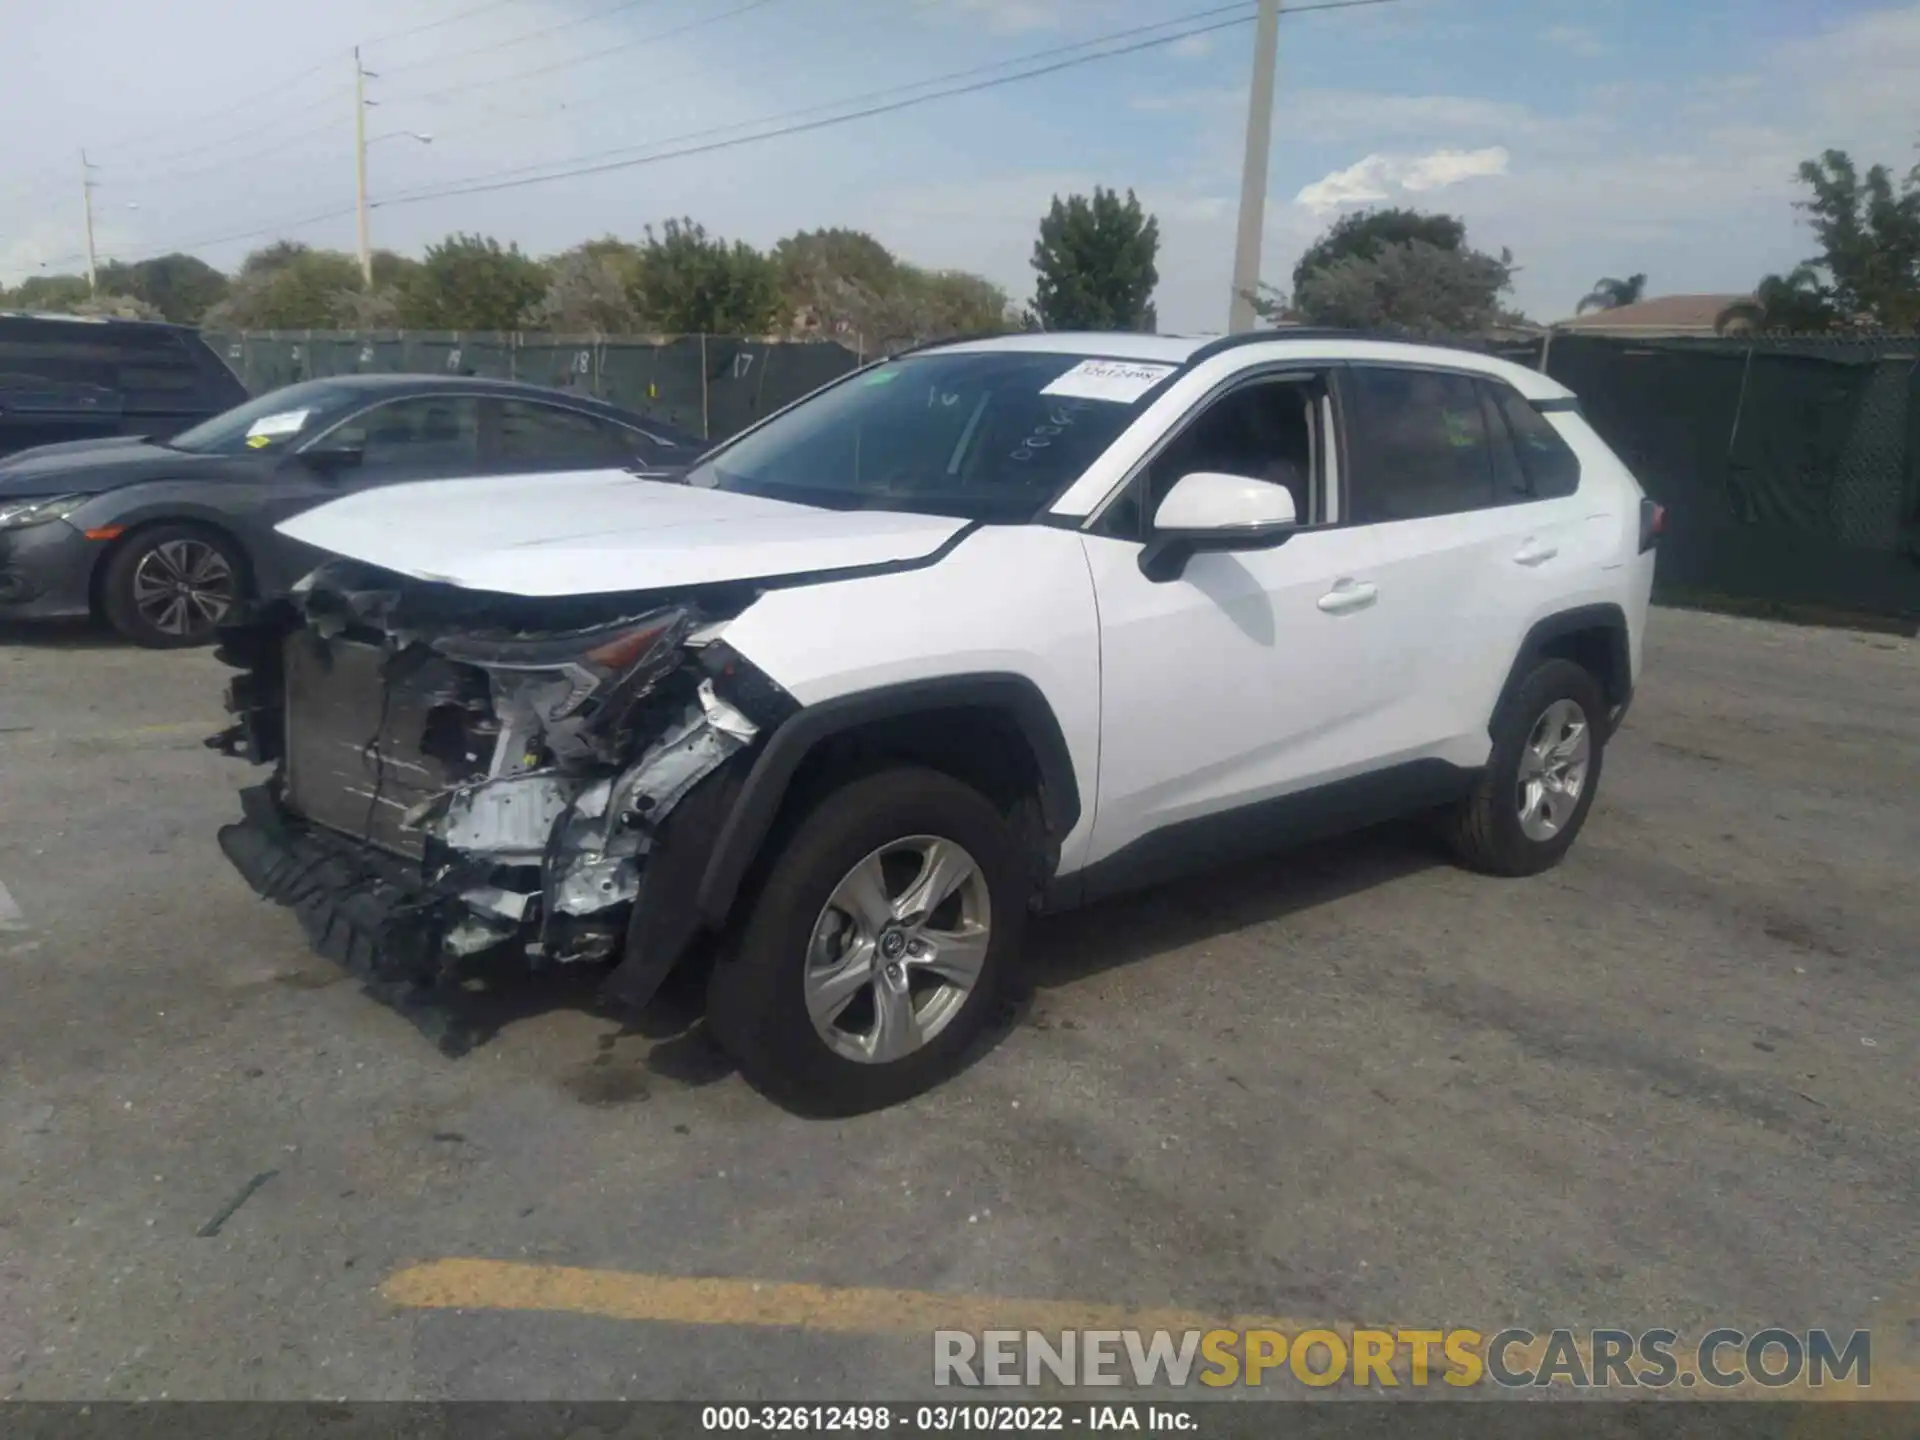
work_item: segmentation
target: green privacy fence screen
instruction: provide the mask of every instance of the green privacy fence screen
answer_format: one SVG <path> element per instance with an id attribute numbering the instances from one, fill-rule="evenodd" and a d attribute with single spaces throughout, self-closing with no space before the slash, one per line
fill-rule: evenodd
<path id="1" fill-rule="evenodd" d="M 783 341 L 733 337 L 575 337 L 529 333 L 275 331 L 271 332 L 207 332 L 205 337 L 254 394 L 305 379 L 352 373 L 433 373 L 509 378 L 586 393 L 713 439 L 723 438 L 861 364 L 862 355 L 837 343 Z"/>
<path id="2" fill-rule="evenodd" d="M 1920 619 L 1920 337 L 1621 340 L 1561 335 L 1548 346 L 1545 370 L 1578 394 L 1590 421 L 1670 514 L 1658 564 L 1658 594 L 1670 599 L 1755 601 L 1793 609 Z"/>
<path id="3" fill-rule="evenodd" d="M 1920 619 L 1920 337 L 1648 339 L 1555 335 L 1549 344 L 1473 345 L 1547 372 L 1577 392 L 1593 425 L 1670 513 L 1658 571 L 1660 596 L 1676 600 Z M 370 370 L 489 375 L 582 391 L 718 440 L 872 358 L 832 342 L 765 341 L 735 337 L 570 337 L 529 333 L 316 332 L 210 333 L 207 337 L 254 393 L 302 379 Z"/>

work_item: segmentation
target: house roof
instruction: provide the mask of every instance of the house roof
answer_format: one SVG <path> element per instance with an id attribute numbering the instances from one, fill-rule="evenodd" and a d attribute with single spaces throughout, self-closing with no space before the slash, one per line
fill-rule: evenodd
<path id="1" fill-rule="evenodd" d="M 1752 297 L 1740 294 L 1689 294 L 1658 297 L 1611 309 L 1593 311 L 1558 322 L 1553 328 L 1565 332 L 1609 334 L 1670 335 L 1715 333 L 1717 319 L 1729 306 Z"/>

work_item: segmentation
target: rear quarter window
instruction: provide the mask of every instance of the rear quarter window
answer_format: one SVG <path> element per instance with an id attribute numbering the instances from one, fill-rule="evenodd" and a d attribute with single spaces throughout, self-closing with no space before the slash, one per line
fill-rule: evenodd
<path id="1" fill-rule="evenodd" d="M 202 367 L 204 362 L 179 333 L 161 328 L 124 328 L 85 321 L 0 320 L 0 372 L 32 375 L 61 385 L 88 385 L 119 394 L 124 410 L 203 415 L 231 406 L 240 396 L 224 390 L 217 393 Z"/>
<path id="2" fill-rule="evenodd" d="M 1530 499 L 1563 498 L 1579 490 L 1580 462 L 1549 420 L 1515 390 L 1497 381 L 1485 382 L 1494 410 L 1503 420 L 1527 482 Z"/>

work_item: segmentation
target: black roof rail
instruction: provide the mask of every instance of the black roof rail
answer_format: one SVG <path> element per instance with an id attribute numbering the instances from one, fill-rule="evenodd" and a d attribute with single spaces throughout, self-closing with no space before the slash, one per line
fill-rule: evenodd
<path id="1" fill-rule="evenodd" d="M 1397 333 L 1332 327 L 1283 326 L 1219 337 L 1200 347 L 1187 361 L 1189 365 L 1244 345 L 1289 340 L 1338 340 L 1379 342 L 1478 355 L 1484 358 L 1500 358 L 1488 348 L 1475 348 L 1467 343 L 1442 339 L 1425 339 Z"/>

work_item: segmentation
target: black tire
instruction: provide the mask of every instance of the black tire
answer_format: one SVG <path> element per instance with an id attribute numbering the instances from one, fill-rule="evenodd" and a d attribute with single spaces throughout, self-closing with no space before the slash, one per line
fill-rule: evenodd
<path id="1" fill-rule="evenodd" d="M 830 793 L 793 828 L 713 971 L 708 990 L 708 1026 L 752 1085 L 803 1114 L 847 1115 L 883 1108 L 928 1090 L 955 1072 L 993 1014 L 1002 981 L 1017 954 L 1027 909 L 1022 866 L 1013 834 L 993 805 L 979 793 L 938 771 L 901 767 L 866 775 Z M 854 1061 L 837 1052 L 817 1031 L 807 1008 L 803 986 L 814 931 L 837 888 L 862 860 L 899 840 L 927 835 L 956 843 L 971 856 L 985 885 L 990 912 L 988 943 L 977 981 L 956 1012 L 923 1046 L 894 1061 Z"/>
<path id="2" fill-rule="evenodd" d="M 214 639 L 219 619 L 213 613 L 216 598 L 224 598 L 226 614 L 246 595 L 247 573 L 244 558 L 233 540 L 212 528 L 184 522 L 167 522 L 133 533 L 109 556 L 101 575 L 99 595 L 103 617 L 120 636 L 141 647 L 159 649 L 183 648 L 208 644 Z M 154 600 L 152 586 L 170 583 L 176 578 L 190 589 L 173 597 L 177 604 Z M 180 573 L 184 564 L 191 573 Z"/>
<path id="3" fill-rule="evenodd" d="M 1600 684 L 1589 671 L 1568 660 L 1552 659 L 1542 662 L 1526 675 L 1493 718 L 1490 759 L 1473 792 L 1441 816 L 1441 832 L 1455 858 L 1468 869 L 1512 878 L 1540 873 L 1559 863 L 1582 829 L 1599 786 L 1606 733 L 1606 700 Z M 1575 804 L 1550 838 L 1530 837 L 1522 825 L 1520 767 L 1530 743 L 1552 706 L 1569 700 L 1583 711 L 1589 742 L 1587 769 Z"/>

